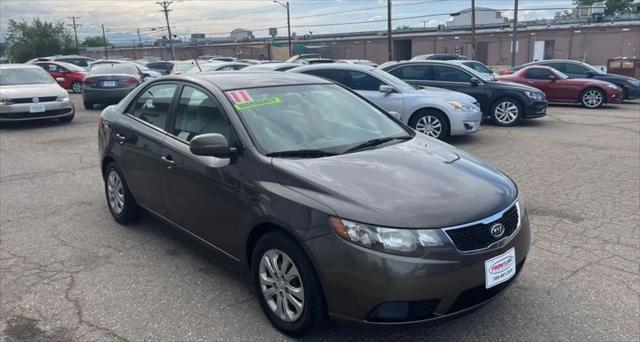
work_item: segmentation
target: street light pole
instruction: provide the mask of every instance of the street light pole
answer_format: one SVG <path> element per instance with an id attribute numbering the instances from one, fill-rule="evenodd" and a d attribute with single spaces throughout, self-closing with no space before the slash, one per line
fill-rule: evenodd
<path id="1" fill-rule="evenodd" d="M 287 12 L 287 18 L 288 38 L 288 44 L 289 54 L 290 58 L 293 55 L 292 50 L 291 34 L 290 15 L 290 3 L 287 1 L 286 3 L 282 3 L 281 1 L 276 0 L 272 0 L 272 2 L 280 5 L 285 8 L 286 8 Z"/>

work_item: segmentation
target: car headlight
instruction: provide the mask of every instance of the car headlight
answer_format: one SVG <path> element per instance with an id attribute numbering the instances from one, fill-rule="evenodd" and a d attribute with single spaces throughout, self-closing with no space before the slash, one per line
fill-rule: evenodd
<path id="1" fill-rule="evenodd" d="M 10 105 L 14 103 L 11 99 L 5 96 L 1 95 L 0 96 L 0 105 Z"/>
<path id="2" fill-rule="evenodd" d="M 540 92 L 528 91 L 524 91 L 524 94 L 528 97 L 535 100 L 543 100 L 545 96 L 544 93 Z"/>
<path id="3" fill-rule="evenodd" d="M 451 100 L 446 102 L 450 105 L 450 107 L 457 111 L 466 112 L 471 112 L 476 110 L 476 107 L 472 105 L 463 103 L 456 101 Z"/>
<path id="4" fill-rule="evenodd" d="M 56 100 L 59 101 L 63 101 L 69 99 L 69 97 L 67 93 L 65 92 L 66 93 L 61 93 L 61 94 L 57 96 Z"/>
<path id="5" fill-rule="evenodd" d="M 342 238 L 357 245 L 378 251 L 393 254 L 418 257 L 427 254 L 430 248 L 436 248 L 445 246 L 448 242 L 447 238 L 440 229 L 403 229 L 379 227 L 347 220 L 335 217 L 331 217 L 330 223 L 335 233 Z"/>

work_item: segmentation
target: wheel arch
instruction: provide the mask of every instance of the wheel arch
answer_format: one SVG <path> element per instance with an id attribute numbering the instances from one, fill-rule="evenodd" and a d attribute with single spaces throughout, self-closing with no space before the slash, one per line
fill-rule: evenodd
<path id="1" fill-rule="evenodd" d="M 410 127 L 412 121 L 417 118 L 418 115 L 422 112 L 431 111 L 435 111 L 440 113 L 444 115 L 445 119 L 447 120 L 447 124 L 451 127 L 451 118 L 450 118 L 448 113 L 444 110 L 435 106 L 425 106 L 417 109 L 413 111 L 408 120 L 407 123 Z"/>
<path id="2" fill-rule="evenodd" d="M 603 103 L 608 103 L 608 96 L 606 90 L 605 90 L 598 85 L 589 85 L 583 89 L 580 93 L 578 100 L 578 103 L 582 104 L 582 98 L 585 92 L 592 89 L 598 90 L 602 93 L 603 97 Z"/>

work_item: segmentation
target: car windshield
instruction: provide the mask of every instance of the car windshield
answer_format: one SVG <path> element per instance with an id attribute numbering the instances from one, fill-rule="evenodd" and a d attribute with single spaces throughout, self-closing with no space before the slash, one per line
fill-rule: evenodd
<path id="1" fill-rule="evenodd" d="M 488 74 L 490 75 L 494 73 L 494 72 L 483 64 L 482 63 L 474 62 L 466 62 L 462 64 L 466 66 L 467 66 L 479 72 L 480 73 Z"/>
<path id="2" fill-rule="evenodd" d="M 379 77 L 382 80 L 389 85 L 395 88 L 400 91 L 406 91 L 415 90 L 415 88 L 407 83 L 383 70 L 378 69 L 374 69 L 370 71 Z"/>
<path id="3" fill-rule="evenodd" d="M 0 69 L 0 85 L 4 86 L 9 85 L 45 84 L 55 83 L 54 79 L 42 68 L 18 68 L 12 69 L 8 68 Z"/>
<path id="4" fill-rule="evenodd" d="M 66 62 L 59 62 L 61 66 L 71 71 L 78 72 L 86 71 L 85 70 L 85 69 L 78 66 L 77 65 Z"/>
<path id="5" fill-rule="evenodd" d="M 363 143 L 381 139 L 406 138 L 411 136 L 409 132 L 378 109 L 334 83 L 320 85 L 302 85 L 258 88 L 229 91 L 225 94 L 233 104 L 259 150 L 266 155 L 285 152 L 306 151 L 323 152 L 328 154 L 343 153 L 350 149 Z"/>
<path id="6" fill-rule="evenodd" d="M 90 75 L 113 74 L 124 74 L 137 75 L 137 68 L 130 64 L 99 64 L 92 67 L 90 71 Z"/>
<path id="7" fill-rule="evenodd" d="M 494 81 L 494 80 L 493 76 L 488 74 L 482 73 L 477 71 L 472 68 L 465 65 L 460 65 L 464 70 L 472 74 L 472 76 L 477 78 L 483 81 L 488 82 Z"/>

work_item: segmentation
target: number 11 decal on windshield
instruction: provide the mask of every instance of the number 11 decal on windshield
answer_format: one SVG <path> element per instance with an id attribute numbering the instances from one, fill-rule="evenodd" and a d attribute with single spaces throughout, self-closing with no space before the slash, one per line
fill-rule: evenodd
<path id="1" fill-rule="evenodd" d="M 252 100 L 250 96 L 247 91 L 243 90 L 239 90 L 235 91 L 227 92 L 232 99 L 234 103 L 235 104 L 239 104 L 251 102 Z"/>

